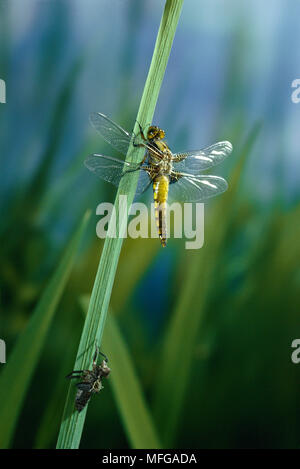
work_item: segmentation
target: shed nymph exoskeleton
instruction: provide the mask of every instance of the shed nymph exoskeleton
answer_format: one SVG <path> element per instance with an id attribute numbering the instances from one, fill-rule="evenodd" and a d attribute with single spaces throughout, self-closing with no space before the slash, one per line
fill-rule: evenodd
<path id="1" fill-rule="evenodd" d="M 75 407 L 79 412 L 85 407 L 92 395 L 100 392 L 103 387 L 102 383 L 102 379 L 107 377 L 111 371 L 107 364 L 108 363 L 108 359 L 105 354 L 99 351 L 99 347 L 97 346 L 93 359 L 92 370 L 74 370 L 73 372 L 66 376 L 66 378 L 73 379 L 73 378 L 81 380 L 76 384 L 77 390 L 75 401 Z M 100 353 L 105 359 L 98 365 L 97 360 Z"/>

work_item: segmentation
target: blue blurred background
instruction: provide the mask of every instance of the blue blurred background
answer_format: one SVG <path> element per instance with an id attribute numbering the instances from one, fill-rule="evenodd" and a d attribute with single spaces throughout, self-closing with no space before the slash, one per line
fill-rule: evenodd
<path id="1" fill-rule="evenodd" d="M 291 101 L 292 81 L 300 76 L 300 31 L 298 25 L 300 6 L 297 0 L 264 2 L 256 0 L 185 0 L 153 122 L 166 130 L 169 146 L 177 151 L 202 147 L 223 139 L 231 140 L 234 147 L 233 155 L 213 172 L 229 179 L 230 191 L 206 207 L 205 245 L 198 253 L 187 253 L 181 240 L 171 240 L 166 250 L 161 249 L 157 240 L 125 240 L 112 298 L 112 307 L 131 351 L 150 406 L 155 409 L 154 368 L 164 349 L 172 323 L 183 303 L 187 320 L 191 310 L 199 313 L 191 365 L 180 402 L 181 408 L 165 442 L 171 447 L 297 447 L 299 443 L 299 369 L 290 360 L 292 339 L 299 337 L 300 287 L 299 253 L 300 177 L 299 142 L 300 106 Z M 65 384 L 55 372 L 60 363 L 61 375 L 71 370 L 79 340 L 83 320 L 77 299 L 91 290 L 103 243 L 95 237 L 96 207 L 100 201 L 114 201 L 115 188 L 95 178 L 83 165 L 84 158 L 93 152 L 117 155 L 89 125 L 89 112 L 101 111 L 130 131 L 133 127 L 153 51 L 164 2 L 157 0 L 0 0 L 0 78 L 6 81 L 6 104 L 0 104 L 1 212 L 0 232 L 1 334 L 10 350 L 25 326 L 75 227 L 88 206 L 94 210 L 88 234 L 53 324 L 20 419 L 28 430 L 18 427 L 14 442 L 15 447 L 50 447 L 55 445 L 66 392 Z M 82 447 L 125 447 L 129 444 L 109 384 L 88 416 Z M 164 418 L 156 405 L 155 419 L 160 432 Z M 100 436 L 96 431 L 99 420 L 107 422 L 105 432 Z M 61 356 L 65 354 L 65 343 L 69 344 L 66 358 L 62 363 Z"/>

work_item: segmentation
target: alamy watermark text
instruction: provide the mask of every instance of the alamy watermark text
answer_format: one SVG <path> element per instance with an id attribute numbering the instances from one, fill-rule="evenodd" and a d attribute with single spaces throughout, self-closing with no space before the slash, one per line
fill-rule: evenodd
<path id="1" fill-rule="evenodd" d="M 97 236 L 102 239 L 107 237 L 112 238 L 120 237 L 121 238 L 158 238 L 157 219 L 155 212 L 155 207 L 153 203 L 149 206 L 142 203 L 133 203 L 128 210 L 127 195 L 120 195 L 118 211 L 112 203 L 100 203 L 96 210 L 96 214 L 102 216 L 97 224 L 96 229 Z M 167 239 L 171 235 L 175 238 L 186 238 L 185 249 L 200 249 L 204 243 L 204 203 L 173 203 L 167 204 L 163 215 L 165 218 L 164 222 L 167 227 Z M 126 223 L 129 215 L 129 223 Z"/>
<path id="2" fill-rule="evenodd" d="M 6 84 L 4 80 L 2 79 L 0 79 L 0 103 L 4 104 L 5 102 L 6 104 Z"/>
<path id="3" fill-rule="evenodd" d="M 294 79 L 291 85 L 292 88 L 295 88 L 291 95 L 291 99 L 293 103 L 297 104 L 300 103 L 300 79 Z"/>
<path id="4" fill-rule="evenodd" d="M 6 363 L 6 345 L 4 340 L 0 339 L 0 363 Z"/>

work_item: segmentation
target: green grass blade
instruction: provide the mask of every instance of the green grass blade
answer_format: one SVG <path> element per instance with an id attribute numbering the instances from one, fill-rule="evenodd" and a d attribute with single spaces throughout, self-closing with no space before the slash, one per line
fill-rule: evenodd
<path id="1" fill-rule="evenodd" d="M 184 283 L 179 296 L 174 314 L 171 318 L 166 334 L 161 361 L 156 382 L 157 383 L 154 408 L 155 421 L 161 430 L 162 441 L 164 446 L 168 447 L 172 445 L 184 399 L 191 373 L 193 356 L 199 331 L 211 285 L 213 284 L 213 276 L 220 251 L 223 245 L 229 224 L 229 219 L 235 199 L 241 173 L 247 157 L 257 136 L 258 129 L 257 125 L 253 130 L 240 154 L 239 161 L 231 177 L 228 190 L 216 204 L 212 218 L 206 232 L 208 246 L 197 252 L 187 253 L 187 264 Z"/>
<path id="2" fill-rule="evenodd" d="M 47 404 L 43 414 L 42 414 L 38 429 L 35 434 L 35 441 L 33 447 L 35 449 L 41 449 L 50 448 L 55 445 L 57 433 L 59 427 L 61 415 L 61 408 L 65 395 L 66 381 L 65 377 L 66 375 L 66 371 L 72 362 L 73 361 L 74 351 L 71 347 L 67 347 L 61 359 L 61 363 L 57 367 L 57 373 L 55 379 L 53 379 L 53 385 L 47 397 Z"/>
<path id="3" fill-rule="evenodd" d="M 109 365 L 112 370 L 109 380 L 112 386 L 118 408 L 123 422 L 124 428 L 132 447 L 136 449 L 151 448 L 161 448 L 154 424 L 140 385 L 130 353 L 119 328 L 116 318 L 110 313 L 106 321 L 105 332 L 102 340 L 103 350 L 109 350 Z M 85 313 L 88 308 L 89 297 L 82 297 L 81 303 Z"/>
<path id="4" fill-rule="evenodd" d="M 96 341 L 100 346 L 118 262 L 123 240 L 120 236 L 113 238 L 108 237 L 113 228 L 110 222 L 108 230 L 108 236 L 105 241 L 92 293 L 88 311 L 79 346 L 74 369 L 88 369 L 91 365 Z M 163 78 L 182 6 L 184 0 L 167 0 L 159 30 L 150 67 L 137 116 L 137 120 L 143 127 L 152 120 L 160 88 Z M 80 414 L 74 411 L 74 388 L 70 385 L 61 428 L 58 439 L 57 448 L 79 448 L 87 407 Z M 128 206 L 132 203 L 137 185 L 138 174 L 133 174 L 123 176 L 120 184 L 115 202 L 116 216 L 118 221 L 117 232 L 122 234 L 127 224 L 127 215 L 126 210 L 119 211 L 119 198 L 121 194 L 127 195 L 127 202 Z M 126 159 L 135 162 L 141 161 L 143 154 L 143 149 L 137 148 L 130 145 Z M 138 133 L 139 129 L 137 121 L 133 132 Z"/>
<path id="5" fill-rule="evenodd" d="M 43 294 L 28 323 L 26 328 L 18 340 L 0 376 L 0 447 L 5 448 L 9 446 L 15 429 L 20 411 L 33 374 L 39 359 L 44 342 L 58 303 L 65 288 L 82 235 L 83 231 L 86 226 L 89 215 L 87 213 L 73 237 L 58 267 Z"/>

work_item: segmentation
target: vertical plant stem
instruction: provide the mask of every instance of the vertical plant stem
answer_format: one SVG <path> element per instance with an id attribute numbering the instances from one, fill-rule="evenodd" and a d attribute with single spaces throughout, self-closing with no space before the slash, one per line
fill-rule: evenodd
<path id="1" fill-rule="evenodd" d="M 119 411 L 127 437 L 132 448 L 137 449 L 149 448 L 154 449 L 162 448 L 159 439 L 149 408 L 142 390 L 138 376 L 129 350 L 125 340 L 121 332 L 118 322 L 110 308 L 109 314 L 107 318 L 105 332 L 102 342 L 104 351 L 109 349 L 109 365 L 112 370 L 109 380 L 110 385 L 112 388 Z M 88 311 L 89 297 L 84 295 L 80 300 L 81 305 L 84 313 Z"/>
<path id="2" fill-rule="evenodd" d="M 87 315 L 80 342 L 74 369 L 90 369 L 96 341 L 100 346 L 119 257 L 123 241 L 120 235 L 126 231 L 128 206 L 132 203 L 137 185 L 138 174 L 131 173 L 124 176 L 121 181 L 115 202 L 118 238 L 110 238 L 109 235 L 114 226 L 110 223 L 109 227 L 92 292 Z M 137 122 L 144 126 L 152 120 L 159 92 L 165 71 L 182 6 L 184 0 L 167 0 L 160 25 L 153 55 L 141 101 L 134 130 L 136 134 L 139 130 Z M 87 407 L 80 413 L 74 411 L 74 385 L 70 385 L 62 423 L 58 439 L 57 448 L 79 448 Z M 141 161 L 144 149 L 136 148 L 131 145 L 128 151 L 126 160 L 136 162 Z M 121 195 L 127 195 L 127 204 L 122 206 L 122 200 Z"/>

